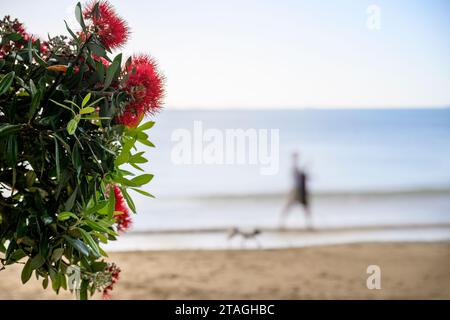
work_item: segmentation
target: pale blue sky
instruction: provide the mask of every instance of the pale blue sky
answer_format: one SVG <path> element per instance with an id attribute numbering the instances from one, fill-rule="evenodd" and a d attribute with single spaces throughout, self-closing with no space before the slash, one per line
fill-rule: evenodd
<path id="1" fill-rule="evenodd" d="M 297 0 L 226 0 L 165 0 L 129 1 L 112 0 L 118 11 L 129 23 L 133 33 L 124 53 L 145 52 L 155 56 L 167 78 L 167 108 L 210 108 L 365 107 L 411 107 L 450 106 L 450 0 L 392 0 L 388 1 L 346 0 L 301 1 Z M 66 33 L 62 19 L 71 17 L 76 1 L 67 0 L 13 1 L 0 0 L 2 13 L 18 17 L 25 22 L 29 31 L 40 35 Z M 381 10 L 381 31 L 372 31 L 367 28 L 367 6 L 377 4 Z"/>

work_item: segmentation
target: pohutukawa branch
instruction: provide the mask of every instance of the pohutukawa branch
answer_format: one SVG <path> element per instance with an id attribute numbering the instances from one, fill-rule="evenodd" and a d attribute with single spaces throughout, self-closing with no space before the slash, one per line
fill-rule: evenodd
<path id="1" fill-rule="evenodd" d="M 119 278 L 120 268 L 104 260 L 107 254 L 102 248 L 103 244 L 113 241 L 130 227 L 132 222 L 131 212 L 137 213 L 130 193 L 135 192 L 154 197 L 140 187 L 152 181 L 153 175 L 147 173 L 136 175 L 121 168 L 125 163 L 143 172 L 141 164 L 147 162 L 143 152 L 134 152 L 139 144 L 154 147 L 146 132 L 155 122 L 141 123 L 146 115 L 155 115 L 161 108 L 164 91 L 164 81 L 155 61 L 147 55 L 132 56 L 122 64 L 122 54 L 112 55 L 111 50 L 123 47 L 131 34 L 127 24 L 107 1 L 92 1 L 84 7 L 78 2 L 75 11 L 80 30 L 72 30 L 66 25 L 69 36 L 54 36 L 45 41 L 31 35 L 20 21 L 7 16 L 0 21 L 0 231 L 1 269 L 15 263 L 24 263 L 21 278 L 24 284 L 34 275 L 41 280 L 44 289 L 50 285 L 57 294 L 62 289 L 75 289 L 82 300 L 99 291 L 107 298 Z M 68 276 L 72 270 L 80 270 L 80 286 L 72 287 Z"/>

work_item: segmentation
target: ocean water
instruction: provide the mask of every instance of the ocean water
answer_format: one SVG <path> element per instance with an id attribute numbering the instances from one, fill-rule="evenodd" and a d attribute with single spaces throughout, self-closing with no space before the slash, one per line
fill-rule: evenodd
<path id="1" fill-rule="evenodd" d="M 440 235 L 447 234 L 450 240 L 450 229 L 444 229 L 450 225 L 450 109 L 387 110 L 263 110 L 242 111 L 232 110 L 210 111 L 181 111 L 165 110 L 156 117 L 156 124 L 149 133 L 157 148 L 139 147 L 147 152 L 150 162 L 143 166 L 145 171 L 155 174 L 155 179 L 145 188 L 158 198 L 151 199 L 135 194 L 137 210 L 131 236 L 174 230 L 225 230 L 230 227 L 276 229 L 280 226 L 280 213 L 286 201 L 287 193 L 292 186 L 291 175 L 291 154 L 295 151 L 300 153 L 300 161 L 310 176 L 313 221 L 316 228 L 322 230 L 369 227 L 373 228 L 423 226 L 438 225 Z M 171 138 L 176 129 L 194 130 L 194 121 L 201 121 L 204 129 L 258 129 L 279 129 L 279 172 L 274 175 L 261 175 L 258 165 L 208 165 L 204 164 L 178 165 L 172 161 L 171 154 L 176 143 Z M 303 211 L 296 207 L 285 222 L 286 228 L 302 229 L 304 225 Z M 194 243 L 212 242 L 196 234 Z M 414 239 L 414 229 L 407 232 L 407 239 Z M 175 239 L 174 243 L 187 243 Z"/>

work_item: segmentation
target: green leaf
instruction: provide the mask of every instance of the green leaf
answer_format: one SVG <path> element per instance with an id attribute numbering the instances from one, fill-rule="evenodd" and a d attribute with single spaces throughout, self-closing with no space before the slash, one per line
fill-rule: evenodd
<path id="1" fill-rule="evenodd" d="M 122 150 L 122 151 L 118 157 L 116 158 L 115 163 L 115 164 L 117 167 L 124 163 L 128 162 L 128 161 L 130 157 L 130 152 L 126 150 Z"/>
<path id="2" fill-rule="evenodd" d="M 69 198 L 66 202 L 65 205 L 65 209 L 66 211 L 70 211 L 73 207 L 74 206 L 78 191 L 78 186 L 79 188 L 78 184 L 77 186 Z"/>
<path id="3" fill-rule="evenodd" d="M 27 54 L 28 62 L 29 63 L 30 63 L 31 65 L 33 56 L 32 54 L 33 50 L 32 46 L 33 42 L 32 37 L 30 37 L 27 44 L 27 49 L 26 49 L 28 56 Z M 39 41 L 40 44 L 40 40 L 38 40 L 35 42 Z"/>
<path id="4" fill-rule="evenodd" d="M 37 92 L 36 86 L 35 85 L 32 79 L 30 79 L 29 84 L 30 92 L 33 97 Z"/>
<path id="5" fill-rule="evenodd" d="M 104 90 L 108 88 L 111 84 L 114 79 L 115 74 L 116 74 L 119 69 L 121 64 L 122 54 L 118 54 L 114 59 L 112 63 L 108 68 L 106 74 L 106 76 L 104 86 Z"/>
<path id="6" fill-rule="evenodd" d="M 142 140 L 146 140 L 150 137 L 144 132 L 140 131 L 138 131 L 136 135 L 136 137 L 139 141 L 139 139 Z"/>
<path id="7" fill-rule="evenodd" d="M 92 12 L 94 15 L 94 17 L 98 18 L 100 17 L 100 13 L 99 8 L 100 2 L 96 2 L 93 8 Z M 104 269 L 103 267 L 102 271 Z"/>
<path id="8" fill-rule="evenodd" d="M 80 106 L 73 101 L 69 100 L 64 100 L 64 102 L 69 103 L 73 106 L 77 108 L 79 110 L 81 110 Z"/>
<path id="9" fill-rule="evenodd" d="M 93 112 L 96 110 L 92 107 L 86 107 L 82 109 L 81 108 L 80 113 L 81 115 L 88 114 Z"/>
<path id="10" fill-rule="evenodd" d="M 48 273 L 52 282 L 52 286 L 53 290 L 57 291 L 58 290 L 60 285 L 59 282 L 59 278 L 58 274 L 53 268 L 49 268 L 49 272 Z"/>
<path id="11" fill-rule="evenodd" d="M 89 92 L 84 98 L 82 102 L 82 108 L 84 108 L 90 100 L 91 98 L 91 93 Z"/>
<path id="12" fill-rule="evenodd" d="M 155 198 L 155 196 L 143 190 L 135 188 L 131 188 L 132 190 L 137 192 L 143 195 L 151 198 Z"/>
<path id="13" fill-rule="evenodd" d="M 49 281 L 48 277 L 47 277 L 43 279 L 42 286 L 44 290 L 47 289 L 49 282 Z"/>
<path id="14" fill-rule="evenodd" d="M 52 102 L 57 105 L 66 109 L 70 111 L 74 114 L 76 115 L 75 111 L 73 110 L 69 107 L 65 105 L 51 99 L 48 99 Z"/>
<path id="15" fill-rule="evenodd" d="M 45 262 L 45 258 L 42 255 L 38 254 L 32 259 L 30 265 L 31 263 L 31 269 L 35 270 L 36 269 L 40 268 Z"/>
<path id="16" fill-rule="evenodd" d="M 41 216 L 41 219 L 45 226 L 47 226 L 51 224 L 52 222 L 53 224 L 53 218 L 47 214 L 45 214 Z"/>
<path id="17" fill-rule="evenodd" d="M 142 172 L 145 172 L 145 170 L 137 165 L 136 163 L 131 163 L 130 161 L 130 165 L 136 169 Z"/>
<path id="18" fill-rule="evenodd" d="M 89 281 L 85 279 L 84 278 L 81 282 L 80 291 L 80 300 L 88 300 L 88 289 Z"/>
<path id="19" fill-rule="evenodd" d="M 151 147 L 155 147 L 155 146 L 151 141 L 144 139 L 138 139 L 139 142 L 147 146 Z"/>
<path id="20" fill-rule="evenodd" d="M 69 154 L 71 151 L 70 147 L 65 140 L 61 138 L 58 134 L 54 133 L 54 138 L 55 136 L 58 140 L 63 146 L 67 151 Z"/>
<path id="21" fill-rule="evenodd" d="M 94 221 L 90 220 L 85 220 L 84 223 L 87 226 L 96 231 L 107 233 L 109 232 L 109 229 L 103 226 L 102 226 Z"/>
<path id="22" fill-rule="evenodd" d="M 63 238 L 75 249 L 85 256 L 89 256 L 89 250 L 87 246 L 81 241 L 79 239 L 75 239 L 69 236 L 65 235 L 63 235 Z"/>
<path id="23" fill-rule="evenodd" d="M 61 176 L 60 162 L 59 149 L 59 145 L 56 137 L 54 137 L 55 145 L 55 157 L 56 169 L 57 179 L 59 180 Z"/>
<path id="24" fill-rule="evenodd" d="M 81 117 L 81 119 L 86 120 L 109 120 L 112 118 L 108 117 L 100 117 L 96 115 L 91 115 L 87 116 Z M 100 147 L 104 148 L 106 147 L 102 146 Z"/>
<path id="25" fill-rule="evenodd" d="M 40 66 L 43 66 L 45 67 L 49 64 L 45 61 L 44 61 L 36 51 L 33 51 L 33 56 L 36 60 Z"/>
<path id="26" fill-rule="evenodd" d="M 71 119 L 67 125 L 67 131 L 69 135 L 73 135 L 75 132 L 77 128 L 78 124 L 79 123 L 75 120 L 77 119 Z"/>
<path id="27" fill-rule="evenodd" d="M 58 293 L 61 286 L 61 278 L 59 273 L 53 272 L 53 277 L 51 277 L 52 281 L 52 287 L 55 292 Z"/>
<path id="28" fill-rule="evenodd" d="M 144 131 L 149 129 L 153 127 L 155 123 L 154 121 L 151 121 L 147 122 L 143 124 L 137 128 L 140 131 Z"/>
<path id="29" fill-rule="evenodd" d="M 66 277 L 64 273 L 60 273 L 59 275 L 61 286 L 64 290 L 67 290 L 67 284 Z"/>
<path id="30" fill-rule="evenodd" d="M 146 174 L 135 177 L 130 181 L 136 186 L 140 186 L 144 185 L 148 183 L 153 179 L 154 175 L 150 174 Z"/>
<path id="31" fill-rule="evenodd" d="M 6 153 L 6 157 L 7 163 L 11 165 L 12 166 L 16 166 L 16 162 L 18 154 L 18 150 L 17 137 L 14 135 L 10 135 L 7 140 Z"/>
<path id="32" fill-rule="evenodd" d="M 101 61 L 97 61 L 95 62 L 96 66 L 96 73 L 98 77 L 100 83 L 104 83 L 105 75 L 105 67 Z"/>
<path id="33" fill-rule="evenodd" d="M 67 220 L 71 218 L 78 220 L 78 218 L 74 213 L 66 211 L 65 211 L 58 214 L 57 218 L 59 221 L 63 221 Z"/>
<path id="34" fill-rule="evenodd" d="M 83 15 L 82 11 L 81 4 L 82 3 L 78 2 L 75 9 L 75 16 L 78 22 L 84 30 L 86 27 L 84 22 Z"/>
<path id="35" fill-rule="evenodd" d="M 112 236 L 117 236 L 117 234 L 112 228 L 113 222 L 114 224 L 115 220 L 111 218 L 109 221 L 111 222 L 107 222 L 103 220 L 100 220 L 96 222 L 99 226 L 105 228 L 106 231 L 107 229 L 107 233 Z M 116 211 L 113 211 L 113 215 L 115 212 Z"/>
<path id="36" fill-rule="evenodd" d="M 24 266 L 22 270 L 21 276 L 21 280 L 24 285 L 30 278 L 32 274 L 33 270 L 31 266 L 31 262 L 32 260 L 33 259 L 29 258 Z"/>
<path id="37" fill-rule="evenodd" d="M 58 262 L 56 261 L 60 260 L 64 253 L 64 249 L 62 248 L 57 248 L 53 250 L 51 257 L 51 261 L 54 262 Z"/>
<path id="38" fill-rule="evenodd" d="M 15 76 L 15 72 L 13 71 L 11 71 L 2 78 L 0 82 L 0 95 L 1 95 L 7 92 L 11 86 Z"/>
<path id="39" fill-rule="evenodd" d="M 102 226 L 108 229 L 108 233 L 110 235 L 114 237 L 115 236 L 117 236 L 117 233 L 111 229 L 110 230 L 109 228 L 112 228 L 113 222 L 114 224 L 114 219 L 111 218 L 109 221 L 111 222 L 107 222 L 103 220 L 99 220 L 98 223 Z"/>
<path id="40" fill-rule="evenodd" d="M 82 168 L 82 162 L 78 146 L 78 144 L 75 144 L 72 153 L 72 163 L 74 167 L 76 170 L 78 176 L 80 175 Z"/>
<path id="41" fill-rule="evenodd" d="M 121 191 L 129 207 L 132 211 L 134 213 L 136 213 L 136 208 L 134 203 L 132 199 L 129 195 L 126 189 L 124 188 L 120 188 Z"/>
<path id="42" fill-rule="evenodd" d="M 20 33 L 14 32 L 13 33 L 7 34 L 8 35 L 6 37 L 10 40 L 15 42 L 20 40 L 22 39 L 22 35 Z"/>
<path id="43" fill-rule="evenodd" d="M 128 162 L 134 164 L 138 164 L 147 163 L 148 161 L 147 159 L 142 156 L 142 154 L 145 152 L 142 152 L 132 156 L 131 157 Z"/>
<path id="44" fill-rule="evenodd" d="M 95 232 L 96 237 L 100 240 L 99 241 L 105 244 L 109 243 L 108 242 L 108 240 L 107 236 L 102 233 L 97 232 L 96 234 Z M 99 249 L 101 249 L 100 246 Z"/>
<path id="45" fill-rule="evenodd" d="M 36 174 L 33 170 L 31 170 L 26 173 L 26 181 L 27 187 L 31 187 L 34 184 L 37 177 Z"/>
<path id="46" fill-rule="evenodd" d="M 107 56 L 106 51 L 102 44 L 92 41 L 87 44 L 88 49 L 92 52 L 91 53 L 95 55 L 95 56 L 102 57 L 106 58 Z"/>
<path id="47" fill-rule="evenodd" d="M 101 255 L 99 251 L 99 248 L 97 244 L 92 237 L 88 232 L 81 228 L 76 229 L 79 230 L 82 236 L 85 241 L 89 246 L 92 249 L 94 256 L 98 257 L 102 256 Z"/>
<path id="48" fill-rule="evenodd" d="M 98 213 L 98 211 L 104 208 L 108 205 L 108 201 L 99 201 L 98 204 L 91 208 L 89 208 L 86 210 L 86 214 L 89 215 Z"/>
<path id="49" fill-rule="evenodd" d="M 37 93 L 32 96 L 32 100 L 30 106 L 30 108 L 28 114 L 28 119 L 30 122 L 33 118 L 40 103 L 42 96 L 42 92 L 41 90 L 37 90 L 36 92 Z"/>
<path id="50" fill-rule="evenodd" d="M 114 180 L 115 182 L 124 186 L 134 187 L 138 187 L 138 185 L 135 185 L 132 181 L 120 176 L 116 175 L 114 178 Z"/>
<path id="51" fill-rule="evenodd" d="M 22 249 L 21 249 L 19 249 L 15 251 L 8 257 L 8 261 L 14 262 L 18 261 L 27 255 L 26 254 Z"/>
<path id="52" fill-rule="evenodd" d="M 130 56 L 127 60 L 125 64 L 125 70 L 128 70 L 130 67 L 132 63 L 132 57 Z"/>
<path id="53" fill-rule="evenodd" d="M 108 257 L 108 255 L 99 245 L 99 250 L 102 256 L 107 257 Z"/>
<path id="54" fill-rule="evenodd" d="M 121 176 L 134 176 L 135 174 L 129 171 L 121 169 L 118 169 L 118 174 L 119 172 Z"/>
<path id="55" fill-rule="evenodd" d="M 108 215 L 111 219 L 112 218 L 114 213 L 115 207 L 115 196 L 114 189 L 111 187 L 109 191 L 108 209 Z"/>
<path id="56" fill-rule="evenodd" d="M 102 97 L 98 99 L 88 105 L 87 107 L 91 107 L 96 105 L 97 104 L 102 100 L 106 98 Z"/>
<path id="57" fill-rule="evenodd" d="M 115 163 L 116 166 L 120 166 L 120 165 L 125 163 L 128 162 L 128 161 L 130 157 L 131 156 L 130 151 L 133 147 L 135 143 L 135 139 L 130 139 L 126 141 L 123 146 L 120 155 L 116 158 Z"/>
<path id="58" fill-rule="evenodd" d="M 14 125 L 6 123 L 4 124 L 0 124 L 0 137 L 4 136 L 2 135 L 7 135 L 19 130 L 22 128 L 22 125 Z"/>
<path id="59" fill-rule="evenodd" d="M 70 28 L 65 20 L 64 21 L 66 28 L 71 36 L 74 38 L 72 39 L 76 39 L 75 40 L 79 38 L 75 35 L 75 34 Z"/>

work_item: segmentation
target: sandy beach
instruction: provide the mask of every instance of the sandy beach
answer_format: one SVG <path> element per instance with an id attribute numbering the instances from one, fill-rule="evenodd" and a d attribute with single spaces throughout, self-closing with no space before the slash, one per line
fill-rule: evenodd
<path id="1" fill-rule="evenodd" d="M 122 268 L 121 278 L 112 295 L 112 299 L 450 299 L 450 242 L 444 243 L 404 243 L 358 244 L 273 250 L 215 251 L 158 251 L 111 253 L 110 258 Z M 0 299 L 74 299 L 70 293 L 62 292 L 58 297 L 50 290 L 43 290 L 39 282 L 33 279 L 23 287 L 20 281 L 21 266 L 15 265 L 0 272 Z M 368 290 L 366 286 L 366 269 L 368 265 L 379 265 L 382 273 L 381 290 Z"/>

